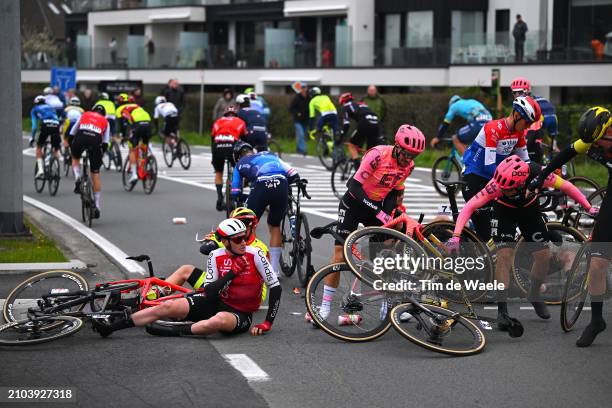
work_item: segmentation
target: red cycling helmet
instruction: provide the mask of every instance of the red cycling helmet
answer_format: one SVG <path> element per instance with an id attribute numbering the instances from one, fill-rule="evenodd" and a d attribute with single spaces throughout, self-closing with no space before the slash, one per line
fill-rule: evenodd
<path id="1" fill-rule="evenodd" d="M 535 122 L 539 120 L 541 115 L 541 110 L 539 104 L 530 96 L 523 95 L 518 97 L 514 99 L 513 104 L 513 110 L 519 113 L 526 120 L 531 123 Z"/>
<path id="2" fill-rule="evenodd" d="M 421 131 L 417 127 L 406 124 L 403 124 L 398 130 L 395 135 L 395 143 L 404 149 L 410 152 L 410 153 L 419 154 L 424 151 L 425 147 L 425 137 Z"/>
<path id="3" fill-rule="evenodd" d="M 348 92 L 345 93 L 341 94 L 339 98 L 339 103 L 342 105 L 354 99 L 352 93 Z"/>
<path id="4" fill-rule="evenodd" d="M 523 77 L 517 77 L 512 81 L 510 86 L 513 93 L 514 92 L 522 91 L 526 93 L 530 93 L 531 91 L 530 81 L 527 78 Z"/>
<path id="5" fill-rule="evenodd" d="M 519 155 L 512 155 L 503 160 L 496 168 L 493 178 L 499 187 L 503 190 L 519 188 L 525 184 L 529 176 L 529 164 L 520 159 Z"/>
<path id="6" fill-rule="evenodd" d="M 235 105 L 231 104 L 233 105 L 229 105 L 224 109 L 223 116 L 228 116 L 226 115 L 232 114 L 236 116 L 238 111 Z"/>

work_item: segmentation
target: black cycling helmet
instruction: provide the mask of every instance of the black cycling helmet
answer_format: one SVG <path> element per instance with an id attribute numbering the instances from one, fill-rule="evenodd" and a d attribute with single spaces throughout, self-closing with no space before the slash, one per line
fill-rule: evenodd
<path id="1" fill-rule="evenodd" d="M 253 151 L 253 147 L 249 144 L 245 142 L 241 141 L 237 141 L 234 145 L 233 150 L 233 155 L 235 162 L 239 162 L 237 161 L 239 160 L 243 150 L 248 149 L 252 151 Z"/>
<path id="2" fill-rule="evenodd" d="M 106 110 L 104 106 L 99 104 L 96 104 L 92 109 L 93 112 L 96 112 L 103 116 L 106 116 Z"/>
<path id="3" fill-rule="evenodd" d="M 589 143 L 593 142 L 601 138 L 606 132 L 608 127 L 612 126 L 612 116 L 608 110 L 599 106 L 591 108 L 584 113 L 579 120 L 578 125 L 578 135 L 584 142 Z"/>

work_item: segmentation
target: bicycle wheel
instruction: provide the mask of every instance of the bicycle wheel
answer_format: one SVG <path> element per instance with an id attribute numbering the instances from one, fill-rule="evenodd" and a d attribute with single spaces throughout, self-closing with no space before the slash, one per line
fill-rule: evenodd
<path id="1" fill-rule="evenodd" d="M 281 219 L 281 255 L 279 261 L 281 269 L 284 275 L 288 277 L 292 276 L 295 271 L 296 266 L 295 259 L 293 256 L 294 244 L 293 245 L 294 240 L 291 231 L 289 216 L 290 218 L 289 212 Z"/>
<path id="2" fill-rule="evenodd" d="M 563 289 L 563 294 L 561 304 L 560 319 L 562 330 L 568 332 L 572 330 L 582 311 L 586 302 L 588 295 L 589 270 L 591 261 L 590 253 L 585 245 L 581 250 L 574 260 Z"/>
<path id="3" fill-rule="evenodd" d="M 453 182 L 462 180 L 461 171 L 461 166 L 454 157 L 448 156 L 444 156 L 438 158 L 434 163 L 432 167 L 432 174 L 431 172 L 432 182 L 434 187 L 438 193 L 444 196 L 448 196 L 446 189 L 443 185 L 437 182 L 438 179 L 447 182 Z M 455 193 L 456 195 L 460 189 L 456 189 Z"/>
<path id="4" fill-rule="evenodd" d="M 293 243 L 293 252 L 295 267 L 300 285 L 303 289 L 306 285 L 310 277 L 309 272 L 311 265 L 311 242 L 310 231 L 307 216 L 304 214 L 300 213 L 300 215 L 296 220 L 296 238 Z"/>
<path id="5" fill-rule="evenodd" d="M 113 162 L 111 157 L 111 153 L 109 151 L 105 151 L 102 156 L 102 164 L 105 169 L 106 170 L 110 170 L 111 166 Z"/>
<path id="6" fill-rule="evenodd" d="M 281 148 L 279 144 L 274 140 L 268 140 L 268 147 L 269 151 L 273 153 L 279 158 L 281 158 L 282 154 Z"/>
<path id="7" fill-rule="evenodd" d="M 386 293 L 373 289 L 372 286 L 356 278 L 347 264 L 339 263 L 325 266 L 315 273 L 306 286 L 306 307 L 315 324 L 328 334 L 337 339 L 350 342 L 363 342 L 373 340 L 385 334 L 391 326 L 388 313 L 391 308 L 391 300 Z M 323 303 L 325 280 L 337 276 L 338 285 L 332 299 L 328 316 L 321 316 L 321 307 Z"/>
<path id="8" fill-rule="evenodd" d="M 233 205 L 231 195 L 231 189 L 233 174 L 233 169 L 231 168 L 230 161 L 226 160 L 225 164 L 226 172 L 226 179 L 224 196 L 225 202 L 225 208 L 226 216 L 228 219 L 233 209 Z"/>
<path id="9" fill-rule="evenodd" d="M 156 159 L 153 155 L 149 155 L 146 159 L 144 166 L 146 175 L 142 182 L 143 182 L 143 187 L 145 194 L 151 194 L 154 190 L 156 184 L 158 171 Z"/>
<path id="10" fill-rule="evenodd" d="M 574 228 L 565 226 L 559 223 L 554 222 L 546 224 L 550 234 L 556 239 L 561 238 L 561 242 L 551 242 L 547 243 L 551 256 L 548 273 L 545 280 L 539 290 L 542 300 L 549 304 L 557 304 L 561 303 L 565 284 L 567 280 L 574 260 L 580 250 L 585 239 L 584 235 Z M 516 245 L 513 257 L 512 273 L 517 286 L 526 295 L 531 287 L 531 272 L 534 261 L 533 253 L 534 249 L 538 250 L 542 247 L 533 248 L 536 244 L 528 242 L 521 236 Z"/>
<path id="11" fill-rule="evenodd" d="M 6 298 L 3 307 L 3 317 L 5 321 L 10 322 L 26 319 L 28 308 L 38 308 L 38 300 L 42 299 L 41 296 L 47 295 L 85 291 L 89 290 L 87 282 L 82 276 L 77 273 L 65 270 L 54 270 L 35 275 L 25 280 L 16 286 L 9 294 Z M 76 312 L 83 309 L 84 305 L 76 305 L 64 311 Z M 61 298 L 50 298 L 54 305 L 61 301 Z"/>
<path id="12" fill-rule="evenodd" d="M 487 247 L 471 229 L 465 227 L 462 232 L 460 253 L 457 258 L 470 259 L 475 261 L 472 267 L 464 266 L 460 271 L 459 264 L 455 264 L 455 273 L 452 277 L 444 273 L 436 274 L 437 279 L 446 289 L 446 284 L 452 281 L 461 283 L 463 291 L 441 289 L 439 293 L 441 297 L 456 303 L 464 303 L 466 298 L 472 302 L 478 301 L 486 295 L 487 291 L 474 285 L 474 282 L 485 283 L 492 283 L 494 276 L 494 260 Z M 438 252 L 445 254 L 445 249 L 442 243 L 446 242 L 451 238 L 455 226 L 455 222 L 445 221 L 436 221 L 424 226 L 422 233 L 434 246 Z"/>
<path id="13" fill-rule="evenodd" d="M 189 144 L 185 141 L 181 139 L 178 143 L 177 148 L 177 155 L 180 163 L 184 170 L 188 170 L 191 165 L 191 155 L 190 148 Z"/>
<path id="14" fill-rule="evenodd" d="M 355 165 L 352 161 L 348 160 L 342 160 L 334 165 L 331 176 L 331 184 L 332 190 L 335 196 L 339 199 L 343 196 L 347 189 L 346 184 L 356 171 Z"/>
<path id="15" fill-rule="evenodd" d="M 70 152 L 70 148 L 68 147 L 63 149 L 63 154 L 62 152 L 63 160 L 63 171 L 65 176 L 68 176 L 71 169 L 72 164 L 71 160 L 72 160 Z"/>
<path id="16" fill-rule="evenodd" d="M 130 180 L 131 174 L 130 164 L 129 160 L 126 159 L 123 164 L 122 175 L 122 179 L 123 187 L 125 191 L 130 192 L 135 188 L 136 182 L 131 183 L 129 180 Z"/>
<path id="17" fill-rule="evenodd" d="M 390 315 L 392 324 L 402 336 L 415 344 L 435 352 L 456 356 L 467 356 L 479 353 L 484 349 L 486 341 L 481 329 L 469 320 L 454 311 L 433 305 L 420 305 L 425 311 L 409 302 L 392 308 Z"/>
<path id="18" fill-rule="evenodd" d="M 55 340 L 74 334 L 81 329 L 83 325 L 83 321 L 79 318 L 67 316 L 47 316 L 33 320 L 27 319 L 9 323 L 0 326 L 0 346 L 17 346 L 38 344 Z"/>
<path id="19" fill-rule="evenodd" d="M 92 195 L 91 186 L 89 179 L 87 175 L 83 175 L 81 182 L 81 200 L 82 218 L 84 223 L 90 228 L 92 224 L 93 200 L 91 199 Z"/>
<path id="20" fill-rule="evenodd" d="M 162 144 L 162 149 L 164 161 L 168 167 L 172 167 L 174 160 L 174 158 L 172 146 L 163 141 Z"/>
<path id="21" fill-rule="evenodd" d="M 332 171 L 334 163 L 333 156 L 333 140 L 332 136 L 326 133 L 322 133 L 318 139 L 316 147 L 318 157 L 321 163 L 326 169 Z"/>
<path id="22" fill-rule="evenodd" d="M 122 170 L 123 159 L 122 156 L 119 144 L 113 141 L 112 144 L 113 158 L 113 162 L 115 166 L 117 172 L 121 172 Z"/>
<path id="23" fill-rule="evenodd" d="M 379 288 L 388 292 L 402 293 L 409 289 L 421 288 L 421 280 L 425 280 L 429 277 L 429 273 L 422 263 L 426 256 L 422 248 L 415 241 L 399 231 L 382 227 L 366 227 L 355 231 L 348 236 L 344 244 L 344 258 L 351 269 L 360 279 L 369 285 Z M 403 262 L 395 262 L 396 256 L 409 261 Z M 392 267 L 385 267 L 385 262 L 389 261 L 391 257 Z M 415 267 L 411 260 L 419 260 Z"/>
<path id="24" fill-rule="evenodd" d="M 36 176 L 38 172 L 38 161 L 35 162 L 34 173 L 34 179 L 35 191 L 38 193 L 42 193 L 43 190 L 45 186 L 46 181 L 46 177 L 41 178 L 37 178 Z"/>
<path id="25" fill-rule="evenodd" d="M 58 190 L 60 181 L 60 172 L 61 172 L 59 160 L 55 157 L 52 157 L 49 164 L 48 173 L 49 178 L 48 183 L 49 192 L 51 196 L 55 196 Z"/>

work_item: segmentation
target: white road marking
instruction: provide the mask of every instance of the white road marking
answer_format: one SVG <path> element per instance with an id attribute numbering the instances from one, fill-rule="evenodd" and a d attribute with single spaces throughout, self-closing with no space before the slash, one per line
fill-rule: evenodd
<path id="1" fill-rule="evenodd" d="M 499 308 L 496 306 L 484 306 L 483 309 L 486 310 L 496 310 Z"/>
<path id="2" fill-rule="evenodd" d="M 145 275 L 145 270 L 137 263 L 131 260 L 124 259 L 128 256 L 126 253 L 102 236 L 90 228 L 85 226 L 80 222 L 55 208 L 48 205 L 26 195 L 24 195 L 24 201 L 54 216 L 63 222 L 82 234 L 105 253 L 114 259 L 125 269 L 129 272 Z"/>
<path id="3" fill-rule="evenodd" d="M 532 306 L 522 306 L 521 305 L 520 310 L 534 310 L 534 307 Z"/>
<path id="4" fill-rule="evenodd" d="M 250 357 L 245 354 L 223 354 L 224 358 L 249 381 L 266 381 L 270 379 L 267 373 L 258 366 Z"/>

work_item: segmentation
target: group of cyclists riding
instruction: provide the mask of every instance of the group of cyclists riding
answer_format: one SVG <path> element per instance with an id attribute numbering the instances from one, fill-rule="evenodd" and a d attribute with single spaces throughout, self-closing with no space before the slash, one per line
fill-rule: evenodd
<path id="1" fill-rule="evenodd" d="M 575 186 L 556 175 L 555 171 L 578 154 L 585 154 L 612 170 L 612 152 L 608 143 L 612 142 L 612 117 L 606 108 L 594 107 L 584 113 L 578 123 L 578 140 L 560 152 L 543 168 L 539 143 L 546 128 L 553 139 L 557 133 L 554 107 L 544 98 L 532 96 L 530 82 L 525 78 L 516 78 L 511 85 L 513 97 L 512 110 L 508 116 L 496 120 L 480 102 L 455 96 L 450 99 L 448 111 L 432 144 L 438 143 L 454 118 L 458 115 L 469 122 L 451 139 L 463 156 L 463 194 L 466 204 L 459 214 L 452 237 L 446 244 L 449 252 L 461 252 L 461 234 L 470 219 L 479 237 L 486 243 L 491 237 L 498 247 L 494 277 L 508 289 L 512 248 L 517 227 L 526 241 L 536 244 L 531 290 L 528 297 L 540 319 L 551 317 L 538 292 L 546 274 L 550 254 L 547 244 L 551 239 L 539 208 L 538 193 L 543 188 L 559 189 L 577 202 L 596 219 L 591 239 L 594 245 L 590 284 L 592 320 L 576 343 L 581 347 L 589 346 L 605 326 L 602 314 L 606 275 L 611 252 L 606 242 L 612 242 L 612 205 L 606 193 L 600 209 L 593 206 Z M 288 186 L 300 177 L 295 170 L 267 151 L 267 118 L 251 105 L 255 98 L 241 94 L 214 124 L 212 132 L 212 160 L 218 197 L 216 208 L 221 211 L 223 203 L 223 168 L 226 162 L 234 167 L 230 196 L 241 205 L 205 241 L 201 252 L 209 254 L 206 271 L 190 265 L 181 266 L 168 280 L 176 284 L 189 283 L 197 291 L 183 299 L 169 301 L 110 323 L 96 322 L 97 330 L 104 335 L 123 328 L 147 325 L 150 333 L 167 335 L 247 332 L 251 323 L 251 314 L 259 308 L 263 288 L 269 288 L 269 307 L 265 322 L 252 328 L 251 334 L 258 335 L 270 330 L 278 309 L 281 291 L 277 275 L 281 248 L 280 223 L 287 208 Z M 378 119 L 365 104 L 356 102 L 350 93 L 343 93 L 339 99 L 343 114 L 343 127 L 340 131 L 338 111 L 330 98 L 315 87 L 310 90 L 310 130 L 315 133 L 327 125 L 334 132 L 336 145 L 346 139 L 351 119 L 356 122 L 355 132 L 348 141 L 348 150 L 357 170 L 347 183 L 348 189 L 339 202 L 337 235 L 344 239 L 359 226 L 384 225 L 407 211 L 402 204 L 405 182 L 415 167 L 414 159 L 426 149 L 426 137 L 416 126 L 405 124 L 399 127 L 390 146 L 381 143 Z M 99 169 L 99 147 L 110 136 L 108 114 L 103 104 L 97 104 L 93 110 L 76 119 L 70 132 L 75 170 L 82 149 L 97 146 L 97 158 L 92 153 L 92 172 Z M 122 100 L 114 115 L 127 121 L 134 128 L 131 144 L 150 139 L 150 116 L 135 104 Z M 32 116 L 41 120 L 39 147 L 59 128 L 59 122 L 37 97 Z M 497 291 L 498 329 L 505 330 L 517 320 L 510 317 L 507 304 L 508 290 Z M 325 320 L 339 282 L 339 273 L 326 277 L 320 315 Z M 270 233 L 270 251 L 255 236 L 255 227 L 267 208 Z M 196 323 L 180 329 L 155 326 L 154 321 L 164 317 L 190 320 Z M 344 262 L 342 242 L 336 241 L 331 262 Z M 158 96 L 156 117 L 172 110 Z M 246 201 L 242 193 L 243 179 L 247 179 L 251 189 Z M 357 151 L 365 142 L 368 150 L 360 161 Z M 492 201 L 492 211 L 475 211 Z M 59 149 L 58 137 L 54 136 L 54 148 Z"/>

